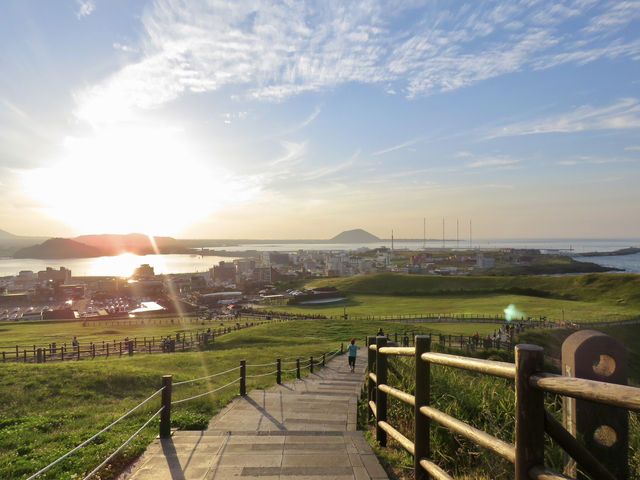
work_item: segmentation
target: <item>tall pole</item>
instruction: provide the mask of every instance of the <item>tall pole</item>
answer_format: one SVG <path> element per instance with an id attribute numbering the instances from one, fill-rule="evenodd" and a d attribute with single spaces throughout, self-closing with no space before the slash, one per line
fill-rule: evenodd
<path id="1" fill-rule="evenodd" d="M 393 253 L 394 247 L 394 234 L 392 229 L 391 236 L 391 249 Z"/>

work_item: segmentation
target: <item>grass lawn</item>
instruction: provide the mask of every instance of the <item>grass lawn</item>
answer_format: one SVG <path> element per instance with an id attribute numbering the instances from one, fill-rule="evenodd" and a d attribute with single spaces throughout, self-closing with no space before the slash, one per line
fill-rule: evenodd
<path id="1" fill-rule="evenodd" d="M 471 295 L 395 296 L 351 294 L 346 301 L 330 306 L 319 306 L 289 305 L 268 308 L 275 311 L 306 314 L 319 314 L 329 316 L 338 316 L 343 314 L 346 307 L 346 313 L 355 317 L 378 316 L 405 314 L 480 314 L 489 316 L 504 315 L 504 310 L 512 303 L 525 317 L 535 317 L 546 316 L 549 321 L 562 321 L 564 312 L 564 321 L 577 323 L 586 322 L 612 321 L 632 316 L 640 316 L 640 308 L 635 306 L 603 304 L 585 301 L 566 300 L 520 295 L 507 295 L 493 294 Z"/>

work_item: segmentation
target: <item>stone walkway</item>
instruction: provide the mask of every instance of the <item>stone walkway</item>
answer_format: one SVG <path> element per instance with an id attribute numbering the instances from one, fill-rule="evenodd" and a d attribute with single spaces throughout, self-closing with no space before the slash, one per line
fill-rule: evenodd
<path id="1" fill-rule="evenodd" d="M 346 356 L 339 356 L 307 378 L 263 390 L 253 390 L 245 397 L 238 397 L 213 418 L 207 431 L 176 431 L 170 439 L 156 439 L 128 473 L 121 475 L 120 480 L 136 480 L 249 479 L 258 477 L 262 480 L 336 479 L 341 480 L 380 480 L 388 478 L 361 432 L 356 430 L 357 403 L 364 379 L 365 364 L 362 353 L 358 359 L 355 374 L 349 371 Z"/>

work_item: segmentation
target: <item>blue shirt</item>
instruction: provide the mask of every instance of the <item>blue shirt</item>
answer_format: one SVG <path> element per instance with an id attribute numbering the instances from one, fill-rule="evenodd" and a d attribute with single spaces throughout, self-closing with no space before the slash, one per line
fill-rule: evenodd
<path id="1" fill-rule="evenodd" d="M 354 344 L 348 346 L 348 356 L 351 357 L 356 357 L 357 353 L 357 351 L 359 347 Z"/>

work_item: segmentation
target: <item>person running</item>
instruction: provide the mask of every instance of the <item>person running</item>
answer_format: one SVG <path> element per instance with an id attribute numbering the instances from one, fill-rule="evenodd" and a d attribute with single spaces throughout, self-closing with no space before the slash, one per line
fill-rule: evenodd
<path id="1" fill-rule="evenodd" d="M 360 348 L 355 344 L 355 339 L 351 339 L 349 347 L 348 345 L 348 359 L 349 365 L 351 372 L 354 372 L 355 368 L 355 363 L 357 354 L 357 350 Z"/>

